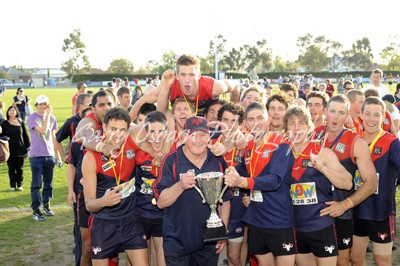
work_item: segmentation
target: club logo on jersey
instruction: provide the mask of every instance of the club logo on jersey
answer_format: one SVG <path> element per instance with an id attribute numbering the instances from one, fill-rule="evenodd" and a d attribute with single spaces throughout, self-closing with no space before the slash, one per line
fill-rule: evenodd
<path id="1" fill-rule="evenodd" d="M 344 244 L 348 246 L 351 240 L 351 238 L 345 238 L 342 240 Z"/>
<path id="2" fill-rule="evenodd" d="M 108 161 L 108 158 L 103 154 L 102 153 L 101 160 L 104 162 Z"/>
<path id="3" fill-rule="evenodd" d="M 379 233 L 378 231 L 378 237 L 382 239 L 382 240 L 386 240 L 384 239 L 389 235 L 386 233 Z"/>
<path id="4" fill-rule="evenodd" d="M 291 243 L 285 244 L 287 243 L 283 243 L 282 245 L 284 249 L 288 250 L 286 251 L 290 251 L 290 250 L 293 246 L 293 244 Z"/>
<path id="5" fill-rule="evenodd" d="M 244 230 L 243 229 L 242 227 L 237 227 L 235 230 L 235 232 L 239 234 L 240 233 Z"/>
<path id="6" fill-rule="evenodd" d="M 262 157 L 263 158 L 268 158 L 271 151 L 270 149 L 267 149 L 263 152 Z"/>
<path id="7" fill-rule="evenodd" d="M 345 152 L 346 146 L 345 144 L 339 142 L 336 146 L 335 150 L 338 152 L 343 153 Z"/>
<path id="8" fill-rule="evenodd" d="M 126 154 L 127 159 L 131 159 L 135 157 L 135 154 L 133 150 L 128 150 L 127 149 Z"/>
<path id="9" fill-rule="evenodd" d="M 242 161 L 242 157 L 238 155 L 235 155 L 234 158 L 234 162 L 237 163 L 241 163 Z"/>
<path id="10" fill-rule="evenodd" d="M 246 153 L 245 164 L 249 164 L 250 162 L 251 151 L 249 151 Z"/>
<path id="11" fill-rule="evenodd" d="M 116 164 L 114 160 L 111 160 L 106 163 L 102 165 L 103 172 L 105 172 L 109 170 L 113 167 L 115 167 Z"/>
<path id="12" fill-rule="evenodd" d="M 312 164 L 310 160 L 303 160 L 302 163 L 302 168 L 305 168 L 312 167 Z"/>
<path id="13" fill-rule="evenodd" d="M 96 256 L 97 254 L 97 253 L 101 252 L 101 248 L 99 247 L 92 247 L 92 251 Z"/>
<path id="14" fill-rule="evenodd" d="M 325 251 L 328 251 L 331 255 L 334 249 L 335 251 L 335 246 L 333 245 L 329 245 L 331 246 L 327 246 L 323 247 L 325 248 Z"/>
<path id="15" fill-rule="evenodd" d="M 382 153 L 382 147 L 374 147 L 373 154 L 376 155 L 381 155 Z"/>

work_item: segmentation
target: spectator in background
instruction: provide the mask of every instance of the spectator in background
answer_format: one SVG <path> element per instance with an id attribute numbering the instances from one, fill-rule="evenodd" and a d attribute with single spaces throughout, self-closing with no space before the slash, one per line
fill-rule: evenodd
<path id="1" fill-rule="evenodd" d="M 52 184 L 53 178 L 53 174 L 56 158 L 58 159 L 58 151 L 56 154 L 55 143 L 55 134 L 54 132 L 57 128 L 57 122 L 55 118 L 52 114 L 53 109 L 49 103 L 48 97 L 44 95 L 39 95 L 36 99 L 35 107 L 38 110 L 28 117 L 28 124 L 32 141 L 29 154 L 32 174 L 31 191 L 31 196 L 32 202 L 31 207 L 33 210 L 33 219 L 39 221 L 47 220 L 39 208 L 42 202 L 45 215 L 50 216 L 54 215 L 50 207 L 50 199 L 53 193 L 53 188 Z M 43 184 L 43 189 L 42 196 L 41 198 L 40 191 Z"/>
<path id="2" fill-rule="evenodd" d="M 399 130 L 399 124 L 400 114 L 398 108 L 394 105 L 395 101 L 394 95 L 388 94 L 384 96 L 383 95 L 382 99 L 386 106 L 386 110 L 390 113 L 392 121 L 393 124 L 395 128 L 395 132 L 393 132 L 391 133 L 397 134 L 397 133 Z"/>
<path id="3" fill-rule="evenodd" d="M 400 84 L 399 82 L 396 86 L 396 90 L 394 95 L 395 99 L 395 103 L 399 102 L 400 100 Z"/>
<path id="4" fill-rule="evenodd" d="M 147 84 L 144 90 L 144 92 L 145 94 L 149 92 L 151 89 L 156 88 L 153 84 L 153 80 L 152 78 L 148 78 L 147 80 Z"/>
<path id="5" fill-rule="evenodd" d="M 5 96 L 6 88 L 5 84 L 2 82 L 0 88 L 0 96 L 1 98 Z"/>
<path id="6" fill-rule="evenodd" d="M 156 75 L 153 81 L 153 85 L 157 87 L 160 83 L 161 82 L 159 78 L 159 75 Z"/>
<path id="7" fill-rule="evenodd" d="M 134 105 L 143 95 L 143 91 L 141 86 L 137 85 L 135 88 L 135 91 L 132 98 L 132 105 Z"/>
<path id="8" fill-rule="evenodd" d="M 5 103 L 4 102 L 0 100 L 0 125 L 4 120 L 5 122 L 5 118 L 3 112 L 5 105 Z M 0 127 L 0 131 L 1 133 L 1 129 Z"/>
<path id="9" fill-rule="evenodd" d="M 325 92 L 329 95 L 330 99 L 332 97 L 335 90 L 335 89 L 330 79 L 326 79 L 326 88 Z"/>
<path id="10" fill-rule="evenodd" d="M 344 78 L 342 77 L 341 76 L 338 80 L 337 91 L 339 94 L 343 94 Z"/>
<path id="11" fill-rule="evenodd" d="M 117 96 L 119 104 L 119 107 L 129 112 L 130 112 L 131 109 L 132 107 L 131 101 L 132 103 L 132 91 L 127 87 L 121 87 L 117 92 Z"/>
<path id="12" fill-rule="evenodd" d="M 343 87 L 343 91 L 344 95 L 347 95 L 348 91 L 352 90 L 353 88 L 354 90 L 354 85 L 352 81 L 348 80 L 347 79 L 344 83 Z"/>
<path id="13" fill-rule="evenodd" d="M 298 97 L 297 87 L 294 85 L 290 83 L 283 83 L 280 88 L 280 90 L 286 94 L 287 98 L 289 104 L 292 104 L 294 100 L 294 99 Z"/>
<path id="14" fill-rule="evenodd" d="M 126 87 L 130 89 L 130 83 L 127 77 L 124 77 L 123 82 L 123 87 Z"/>
<path id="15" fill-rule="evenodd" d="M 360 88 L 363 88 L 363 78 L 361 74 L 358 76 L 358 83 Z"/>
<path id="16" fill-rule="evenodd" d="M 72 101 L 72 115 L 75 115 L 78 111 L 77 104 L 76 106 L 76 101 L 79 95 L 82 94 L 86 93 L 87 87 L 87 85 L 83 82 L 79 82 L 77 85 L 78 92 L 73 96 Z"/>
<path id="17" fill-rule="evenodd" d="M 327 89 L 326 83 L 320 83 L 318 86 L 318 91 L 326 93 L 326 87 Z"/>
<path id="18" fill-rule="evenodd" d="M 23 121 L 25 121 L 26 114 L 25 110 L 25 106 L 29 104 L 31 99 L 27 96 L 25 95 L 24 90 L 24 89 L 20 87 L 17 89 L 16 96 L 13 97 L 14 103 L 18 109 L 19 113 L 19 118 Z"/>
<path id="19" fill-rule="evenodd" d="M 372 83 L 364 87 L 362 91 L 365 93 L 366 90 L 371 88 L 379 92 L 379 94 L 380 98 L 386 95 L 387 94 L 389 94 L 389 90 L 388 89 L 385 85 L 381 83 L 383 76 L 383 71 L 377 68 L 372 71 L 370 79 Z"/>
<path id="20" fill-rule="evenodd" d="M 114 86 L 113 86 L 114 93 L 115 95 L 117 90 L 118 92 L 118 90 L 121 86 L 122 81 L 121 78 L 115 78 Z"/>
<path id="21" fill-rule="evenodd" d="M 311 84 L 309 83 L 304 83 L 303 87 L 304 95 L 303 93 L 302 97 L 298 97 L 306 101 L 306 99 L 309 94 L 312 90 Z"/>
<path id="22" fill-rule="evenodd" d="M 9 139 L 10 156 L 7 162 L 8 168 L 8 175 L 9 173 L 11 191 L 23 191 L 23 182 L 24 178 L 23 173 L 24 162 L 27 155 L 28 148 L 30 147 L 30 140 L 28 136 L 24 121 L 19 118 L 19 113 L 18 108 L 14 106 L 10 106 L 7 110 L 6 117 L 7 115 L 7 119 L 0 124 L 2 129 L 1 136 L 7 136 Z"/>

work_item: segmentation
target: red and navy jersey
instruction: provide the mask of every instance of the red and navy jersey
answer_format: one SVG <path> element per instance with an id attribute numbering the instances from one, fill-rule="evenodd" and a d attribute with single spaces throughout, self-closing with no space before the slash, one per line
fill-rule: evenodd
<path id="1" fill-rule="evenodd" d="M 251 203 L 248 207 L 243 220 L 246 223 L 262 228 L 272 229 L 289 228 L 293 226 L 293 210 L 292 201 L 290 197 L 291 171 L 294 159 L 288 143 L 280 137 L 276 135 L 272 135 L 257 149 L 254 141 L 250 141 L 245 150 L 242 162 L 235 167 L 241 176 L 248 177 L 248 188 L 251 189 L 250 194 Z"/>
<path id="2" fill-rule="evenodd" d="M 236 223 L 242 221 L 244 214 L 247 208 L 245 206 L 242 201 L 242 199 L 245 194 L 249 195 L 249 190 L 242 188 L 241 188 L 236 187 L 231 189 L 233 197 L 231 201 L 231 208 L 229 220 L 229 224 L 238 224 Z M 238 164 L 242 162 L 243 155 L 243 151 L 242 150 L 238 150 L 235 148 L 229 152 L 226 153 L 224 157 L 225 161 L 226 162 L 228 166 L 232 166 L 234 167 Z M 217 139 L 213 140 L 213 144 L 215 143 Z"/>
<path id="3" fill-rule="evenodd" d="M 294 208 L 294 223 L 296 231 L 305 232 L 310 232 L 322 229 L 328 226 L 334 222 L 334 218 L 329 216 L 320 216 L 320 211 L 327 206 L 325 202 L 333 200 L 332 187 L 331 182 L 320 172 L 311 166 L 310 153 L 318 154 L 322 146 L 316 143 L 310 142 L 309 144 L 299 157 L 294 159 L 294 163 L 291 173 L 292 177 L 290 194 Z"/>
<path id="4" fill-rule="evenodd" d="M 196 97 L 193 99 L 187 99 L 188 101 L 191 100 L 195 105 L 196 109 L 197 109 L 202 112 L 204 108 L 205 108 L 207 103 L 209 103 L 213 100 L 215 100 L 219 98 L 217 97 L 213 97 L 212 92 L 212 91 L 214 84 L 214 78 L 206 76 L 201 76 L 198 82 L 198 91 Z M 181 97 L 186 97 L 183 93 L 178 80 L 176 78 L 172 85 L 170 91 L 170 99 L 171 105 L 175 100 L 176 98 Z"/>
<path id="5" fill-rule="evenodd" d="M 92 151 L 87 151 L 92 153 L 95 159 L 96 165 L 97 181 L 96 198 L 100 198 L 105 194 L 106 190 L 117 186 L 117 178 L 119 177 L 120 184 L 125 184 L 125 187 L 119 191 L 123 195 L 122 201 L 117 205 L 109 207 L 105 207 L 99 211 L 90 214 L 96 217 L 106 219 L 119 219 L 136 213 L 135 171 L 136 163 L 136 158 L 135 158 L 138 148 L 130 136 L 128 136 L 126 143 L 122 146 L 120 154 L 114 159 L 109 159 L 101 153 Z"/>
<path id="6" fill-rule="evenodd" d="M 76 169 L 75 174 L 74 185 L 74 189 L 76 193 L 83 192 L 83 188 L 79 180 L 82 178 L 82 171 L 81 167 L 83 158 L 86 151 L 82 143 L 82 139 L 78 140 L 74 139 L 76 128 L 79 123 L 76 123 L 73 133 L 72 139 L 68 156 L 67 163 L 72 164 Z M 92 113 L 85 117 L 92 120 L 95 124 L 95 132 L 96 136 L 100 139 L 102 134 L 102 127 L 97 121 L 93 113 Z M 77 114 L 73 117 L 78 116 L 79 118 L 79 114 Z"/>
<path id="7" fill-rule="evenodd" d="M 163 211 L 159 209 L 155 203 L 152 186 L 155 179 L 157 179 L 159 168 L 152 165 L 153 157 L 149 154 L 141 150 L 138 150 L 136 158 L 136 176 L 137 192 L 137 206 L 140 212 L 140 216 L 146 218 L 163 218 Z"/>
<path id="8" fill-rule="evenodd" d="M 203 204 L 200 194 L 193 188 L 184 191 L 170 207 L 164 209 L 163 230 L 164 250 L 169 252 L 182 253 L 186 254 L 198 251 L 204 249 L 203 236 L 203 228 L 204 224 L 211 214 L 210 208 L 207 204 Z M 208 148 L 207 153 L 207 158 L 200 169 L 195 165 L 189 161 L 183 151 L 181 146 L 169 153 L 165 158 L 160 168 L 160 172 L 158 178 L 153 184 L 153 193 L 157 199 L 163 190 L 169 188 L 180 181 L 180 174 L 187 173 L 188 170 L 194 170 L 196 175 L 201 173 L 210 172 L 220 172 L 224 173 L 227 166 L 222 157 L 216 157 Z M 227 201 L 231 199 L 231 193 L 227 189 L 222 200 Z"/>
<path id="9" fill-rule="evenodd" d="M 362 203 L 355 207 L 354 214 L 357 218 L 361 219 L 377 221 L 382 221 L 391 215 L 395 215 L 396 210 L 395 199 L 397 173 L 400 171 L 400 143 L 398 138 L 388 133 L 384 133 L 377 141 L 372 149 L 371 156 L 378 175 L 378 185 L 376 191 Z M 354 180 L 355 190 L 363 184 L 362 179 L 357 175 Z"/>
<path id="10" fill-rule="evenodd" d="M 79 113 L 77 113 L 77 114 L 73 116 L 66 120 L 62 127 L 58 130 L 56 134 L 56 138 L 57 142 L 61 142 L 60 143 L 67 138 L 69 138 L 70 141 L 70 143 L 73 138 L 75 134 L 76 129 L 78 125 L 81 120 Z"/>
<path id="11" fill-rule="evenodd" d="M 357 167 L 354 156 L 354 145 L 356 140 L 360 138 L 358 134 L 348 129 L 344 129 L 334 140 L 329 140 L 324 137 L 330 137 L 328 132 L 328 136 L 325 134 L 326 126 L 322 126 L 315 129 L 316 134 L 314 135 L 319 136 L 320 142 L 325 144 L 324 147 L 329 148 L 334 152 L 345 169 L 350 173 L 352 177 L 355 177 L 357 169 Z M 353 194 L 353 190 L 346 190 L 334 188 L 333 197 L 334 201 L 338 201 L 339 202 L 344 200 Z M 348 209 L 343 215 L 337 218 L 344 219 L 352 219 L 352 209 Z"/>

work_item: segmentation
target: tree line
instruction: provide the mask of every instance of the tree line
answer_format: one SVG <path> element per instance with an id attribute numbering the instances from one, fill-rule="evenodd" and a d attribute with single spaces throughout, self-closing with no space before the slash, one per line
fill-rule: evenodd
<path id="1" fill-rule="evenodd" d="M 234 47 L 228 50 L 228 42 L 222 34 L 218 34 L 215 38 L 209 42 L 209 51 L 207 55 L 200 57 L 202 73 L 212 73 L 215 69 L 215 58 L 217 58 L 219 71 L 243 73 L 253 75 L 257 73 L 278 72 L 298 72 L 300 68 L 303 72 L 315 72 L 324 71 L 328 72 L 345 71 L 368 71 L 373 64 L 374 57 L 372 51 L 371 43 L 368 37 L 355 40 L 350 49 L 345 50 L 340 42 L 328 39 L 325 35 L 315 36 L 310 33 L 297 38 L 296 44 L 299 50 L 299 56 L 295 61 L 286 60 L 278 55 L 274 55 L 266 39 L 259 40 L 254 44 L 245 44 L 239 47 Z M 69 54 L 69 59 L 62 63 L 61 69 L 67 72 L 70 77 L 76 75 L 90 73 L 91 66 L 89 58 L 85 53 L 86 46 L 81 39 L 81 33 L 79 29 L 75 29 L 63 42 L 62 50 Z M 107 71 L 116 74 L 158 74 L 174 67 L 178 55 L 173 50 L 169 50 L 164 53 L 159 60 L 152 60 L 136 69 L 131 61 L 125 58 L 118 58 L 111 61 Z M 400 35 L 391 35 L 389 43 L 380 53 L 383 63 L 380 67 L 387 71 L 400 71 Z"/>

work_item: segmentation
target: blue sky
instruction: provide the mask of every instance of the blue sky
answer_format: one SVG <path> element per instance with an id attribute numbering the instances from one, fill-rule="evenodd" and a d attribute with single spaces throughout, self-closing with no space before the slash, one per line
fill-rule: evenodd
<path id="1" fill-rule="evenodd" d="M 246 43 L 253 44 L 258 40 L 265 38 L 274 55 L 278 55 L 293 60 L 298 57 L 297 37 L 310 33 L 315 36 L 324 35 L 329 39 L 341 42 L 347 50 L 356 40 L 366 36 L 371 40 L 372 48 L 378 62 L 378 54 L 388 43 L 388 35 L 400 34 L 394 25 L 400 25 L 395 17 L 400 8 L 400 1 L 343 0 L 331 1 L 313 1 L 309 0 L 297 1 L 280 0 L 280 1 L 257 0 L 238 1 L 216 0 L 188 1 L 180 0 L 158 1 L 125 1 L 121 0 L 107 1 L 90 1 L 74 0 L 64 1 L 65 7 L 58 1 L 43 0 L 31 1 L 26 0 L 14 1 L 7 0 L 1 4 L 2 40 L 0 52 L 0 66 L 20 65 L 24 67 L 60 67 L 67 55 L 61 50 L 64 39 L 75 29 L 81 29 L 82 39 L 86 46 L 86 52 L 93 67 L 106 69 L 112 60 L 118 58 L 127 58 L 132 62 L 136 69 L 149 60 L 159 60 L 164 52 L 172 50 L 179 54 L 190 53 L 202 56 L 207 54 L 210 40 L 218 33 L 222 33 L 228 42 L 228 48 L 241 46 Z"/>

